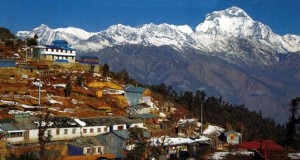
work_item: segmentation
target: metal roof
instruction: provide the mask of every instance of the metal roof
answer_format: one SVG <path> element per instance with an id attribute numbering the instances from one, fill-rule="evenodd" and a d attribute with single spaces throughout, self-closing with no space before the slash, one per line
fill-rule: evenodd
<path id="1" fill-rule="evenodd" d="M 58 49 L 71 50 L 76 50 L 74 49 L 69 47 L 65 47 L 50 45 L 42 45 L 46 47 L 46 48 L 53 49 Z"/>
<path id="2" fill-rule="evenodd" d="M 4 131 L 14 131 L 18 130 L 16 127 L 9 123 L 2 123 L 4 124 L 0 124 L 0 128 Z"/>
<path id="3" fill-rule="evenodd" d="M 109 117 L 93 118 L 89 118 L 79 119 L 87 124 L 85 125 L 88 126 L 107 126 L 119 124 L 130 124 L 128 125 L 135 123 L 142 123 L 142 120 L 138 118 L 131 118 L 123 116 L 119 116 L 115 117 Z"/>
<path id="4" fill-rule="evenodd" d="M 95 137 L 82 137 L 75 139 L 75 140 L 68 144 L 69 145 L 77 146 L 82 147 L 88 147 L 99 146 L 103 146 L 103 143 Z"/>
<path id="5" fill-rule="evenodd" d="M 129 139 L 130 131 L 128 130 L 116 130 L 118 131 L 113 131 L 114 134 L 121 138 L 125 140 Z M 144 137 L 149 138 L 151 137 L 151 134 L 149 132 L 143 131 Z"/>
<path id="6" fill-rule="evenodd" d="M 150 119 L 157 118 L 157 116 L 151 113 L 147 114 L 136 114 L 131 116 L 136 117 L 142 119 Z"/>
<path id="7" fill-rule="evenodd" d="M 124 91 L 127 92 L 142 93 L 146 90 L 146 88 L 140 87 L 135 87 L 131 85 L 129 85 L 125 87 Z"/>

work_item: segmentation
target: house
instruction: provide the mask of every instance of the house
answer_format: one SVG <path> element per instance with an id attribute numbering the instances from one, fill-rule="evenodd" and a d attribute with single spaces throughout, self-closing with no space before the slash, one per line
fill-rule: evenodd
<path id="1" fill-rule="evenodd" d="M 151 113 L 147 114 L 137 114 L 129 116 L 132 117 L 138 118 L 142 120 L 144 124 L 154 124 L 158 123 L 158 117 L 155 115 Z"/>
<path id="2" fill-rule="evenodd" d="M 127 85 L 124 90 L 125 92 L 125 94 L 124 95 L 127 100 L 129 105 L 131 106 L 144 103 L 146 104 L 150 104 L 151 102 L 151 91 L 148 89 L 141 87 L 135 87 L 131 85 Z"/>
<path id="3" fill-rule="evenodd" d="M 45 134 L 51 136 L 51 141 L 68 140 L 69 140 L 80 137 L 81 135 L 81 130 L 80 126 L 74 119 L 67 117 L 51 117 L 50 120 L 48 127 Z M 37 120 L 33 123 L 38 124 Z"/>
<path id="4" fill-rule="evenodd" d="M 130 115 L 141 114 L 149 114 L 151 111 L 151 107 L 149 105 L 145 104 L 136 104 L 138 105 L 133 105 L 128 107 L 127 109 L 127 113 Z"/>
<path id="5" fill-rule="evenodd" d="M 43 126 L 46 125 L 45 121 L 40 121 L 35 117 L 31 116 L 27 115 L 29 116 L 18 116 L 13 119 L 14 120 L 9 123 L 4 123 L 0 124 L 0 134 L 2 135 L 3 139 L 12 144 L 30 143 L 34 143 L 38 142 L 39 125 Z M 47 123 L 47 128 L 46 126 L 45 136 L 49 136 L 51 141 L 65 140 L 69 140 L 80 137 L 81 136 L 81 132 L 79 124 L 75 122 L 72 118 L 64 117 L 53 117 L 49 119 L 49 123 Z"/>
<path id="6" fill-rule="evenodd" d="M 100 61 L 98 57 L 94 56 L 81 56 L 78 61 L 79 61 L 79 63 L 87 64 L 98 65 L 99 65 Z"/>
<path id="7" fill-rule="evenodd" d="M 104 154 L 105 152 L 103 143 L 96 138 L 94 137 L 81 137 L 76 139 L 70 143 L 68 143 L 68 155 L 71 156 L 88 155 L 100 154 Z"/>
<path id="8" fill-rule="evenodd" d="M 28 114 L 16 115 L 9 121 L 4 121 L 0 123 L 0 133 L 1 139 L 11 144 L 32 143 L 38 142 L 38 137 L 40 125 L 42 128 L 46 125 L 44 134 L 49 137 L 51 141 L 72 140 L 81 137 L 89 137 L 98 135 L 113 131 L 120 130 L 124 130 L 129 128 L 134 127 L 144 128 L 144 124 L 142 120 L 138 118 L 131 117 L 131 118 L 122 116 L 114 117 L 89 118 L 81 119 L 65 117 L 50 117 L 48 122 L 40 121 L 37 117 L 31 116 Z"/>
<path id="9" fill-rule="evenodd" d="M 242 138 L 242 134 L 233 130 L 228 130 L 230 131 L 224 132 L 224 136 L 226 137 L 225 139 L 227 144 L 228 143 L 230 145 L 235 145 L 241 143 Z"/>
<path id="10" fill-rule="evenodd" d="M 47 60 L 57 62 L 75 62 L 76 54 L 76 50 L 72 48 L 70 48 L 67 41 L 63 40 L 54 40 L 52 43 L 52 45 L 43 45 L 33 46 L 31 56 L 33 60 Z"/>
<path id="11" fill-rule="evenodd" d="M 18 117 L 15 117 L 11 122 L 1 123 L 0 126 L 0 134 L 2 138 L 2 139 L 11 144 L 19 144 L 21 143 L 34 141 L 37 142 L 38 138 L 38 130 L 37 126 L 32 123 L 34 119 L 33 117 L 28 116 L 20 117 L 22 116 Z"/>
<path id="12" fill-rule="evenodd" d="M 16 65 L 16 59 L 8 58 L 4 59 L 0 59 L 0 67 L 15 67 Z"/>
<path id="13" fill-rule="evenodd" d="M 156 138 L 151 138 L 150 145 L 153 146 L 163 146 L 166 148 L 167 154 L 170 159 L 185 159 L 189 157 L 193 154 L 194 146 L 198 145 L 200 147 L 205 145 L 207 146 L 211 146 L 211 144 L 210 139 L 204 136 L 202 136 L 198 138 L 193 139 L 188 137 L 185 138 L 181 137 L 173 137 L 164 136 Z"/>
<path id="14" fill-rule="evenodd" d="M 115 155 L 116 159 L 121 159 L 125 157 L 126 156 L 126 152 L 131 149 L 131 145 L 128 144 L 129 136 L 130 132 L 127 130 L 118 130 L 120 131 L 115 131 L 97 136 L 97 140 L 98 139 L 103 142 L 106 147 L 106 153 L 111 153 Z M 151 137 L 150 133 L 144 131 L 144 137 L 149 138 Z"/>
<path id="15" fill-rule="evenodd" d="M 190 137 L 188 136 L 193 136 L 195 131 L 198 127 L 198 123 L 197 119 L 180 119 L 177 123 L 176 128 L 177 132 L 176 133 L 180 136 L 185 136 Z"/>
<path id="16" fill-rule="evenodd" d="M 136 127 L 143 128 L 144 126 L 143 122 L 141 119 L 137 118 L 130 118 L 122 116 L 113 116 L 115 117 L 111 117 L 91 118 L 85 118 L 79 119 L 81 122 L 81 131 L 82 129 L 81 135 L 84 136 L 95 136 L 101 134 L 118 130 L 124 130 L 132 127 Z"/>

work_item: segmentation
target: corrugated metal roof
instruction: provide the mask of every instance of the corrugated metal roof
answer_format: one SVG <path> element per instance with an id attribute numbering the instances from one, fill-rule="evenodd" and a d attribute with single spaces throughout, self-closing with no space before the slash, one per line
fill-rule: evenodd
<path id="1" fill-rule="evenodd" d="M 127 92 L 142 93 L 146 90 L 146 88 L 140 87 L 135 87 L 131 85 L 129 85 L 125 87 L 124 91 Z"/>
<path id="2" fill-rule="evenodd" d="M 65 47 L 50 45 L 42 45 L 46 47 L 46 48 L 53 49 L 58 49 L 71 50 L 76 50 L 74 49 L 69 47 Z"/>
<path id="3" fill-rule="evenodd" d="M 130 130 L 116 130 L 118 131 L 113 131 L 114 135 L 115 134 L 119 137 L 125 140 L 129 139 L 130 132 L 128 131 Z M 149 138 L 151 137 L 151 134 L 149 132 L 143 131 L 144 137 Z"/>
<path id="4" fill-rule="evenodd" d="M 139 104 L 131 106 L 129 106 L 135 109 L 138 109 L 149 108 L 150 106 L 146 104 L 142 103 L 144 104 Z"/>
<path id="5" fill-rule="evenodd" d="M 151 113 L 147 114 L 140 114 L 132 115 L 133 117 L 137 117 L 141 119 L 150 119 L 157 118 L 157 116 Z"/>
<path id="6" fill-rule="evenodd" d="M 130 118 L 123 116 L 119 116 L 117 117 L 107 117 L 95 118 L 91 118 L 79 119 L 87 124 L 85 125 L 88 126 L 107 126 L 119 124 L 129 124 L 138 123 L 142 123 L 142 120 L 137 118 Z"/>
<path id="7" fill-rule="evenodd" d="M 0 124 L 0 128 L 5 131 L 14 131 L 18 130 L 16 127 L 9 123 L 2 123 L 4 124 Z"/>
<path id="8" fill-rule="evenodd" d="M 73 140 L 71 143 L 68 144 L 71 145 L 81 147 L 88 147 L 99 146 L 103 146 L 103 143 L 95 137 L 79 137 L 81 138 L 77 138 L 74 142 Z"/>
<path id="9" fill-rule="evenodd" d="M 37 125 L 35 124 L 34 123 L 35 119 L 36 121 L 36 117 L 30 116 L 26 117 L 16 117 L 14 120 L 17 122 L 13 124 L 15 125 L 14 126 L 19 129 L 22 130 L 33 129 L 37 129 Z"/>

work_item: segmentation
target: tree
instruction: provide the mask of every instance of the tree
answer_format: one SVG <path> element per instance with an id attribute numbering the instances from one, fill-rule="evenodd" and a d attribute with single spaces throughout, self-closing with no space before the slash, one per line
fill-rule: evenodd
<path id="1" fill-rule="evenodd" d="M 95 65 L 94 64 L 90 64 L 89 73 L 93 73 L 95 68 Z"/>
<path id="2" fill-rule="evenodd" d="M 27 43 L 26 41 L 27 45 L 28 46 L 33 46 L 38 45 L 38 37 L 36 33 L 33 38 L 28 38 L 26 39 Z"/>
<path id="3" fill-rule="evenodd" d="M 297 118 L 297 113 L 299 109 L 300 99 L 300 97 L 298 97 L 292 100 L 291 99 L 290 107 L 290 111 L 291 115 L 287 124 L 286 129 L 286 144 L 291 147 L 296 149 L 299 148 L 299 144 L 296 144 L 295 142 L 297 134 L 297 126 L 298 125 L 300 124 L 300 116 L 299 114 Z"/>
<path id="4" fill-rule="evenodd" d="M 76 79 L 76 84 L 81 87 L 83 86 L 84 77 L 80 76 L 79 75 Z"/>
<path id="5" fill-rule="evenodd" d="M 102 75 L 105 77 L 109 76 L 110 72 L 108 64 L 104 64 L 102 71 Z"/>
<path id="6" fill-rule="evenodd" d="M 45 133 L 46 132 L 48 127 L 49 127 L 50 121 L 50 111 L 46 109 L 47 110 L 42 110 L 42 112 L 39 116 L 38 114 L 38 139 L 40 147 L 40 159 L 46 159 L 45 152 L 46 148 L 46 144 L 50 141 L 51 137 L 51 135 L 47 134 L 46 136 Z"/>
<path id="7" fill-rule="evenodd" d="M 11 33 L 9 29 L 1 27 L 0 28 L 0 40 L 2 41 L 6 41 L 8 39 L 15 38 L 15 35 Z"/>
<path id="8" fill-rule="evenodd" d="M 194 114 L 193 109 L 193 98 L 194 100 L 193 92 L 187 91 L 185 91 L 183 97 L 184 95 L 184 101 L 187 106 L 188 106 L 188 111 L 189 109 L 190 116 L 193 116 L 193 112 Z"/>
<path id="9" fill-rule="evenodd" d="M 65 93 L 65 97 L 69 97 L 72 91 L 72 87 L 70 82 L 69 81 L 66 85 L 66 87 L 64 91 Z"/>
<path id="10" fill-rule="evenodd" d="M 127 155 L 127 159 L 134 160 L 143 160 L 147 159 L 147 158 L 149 154 L 149 143 L 147 140 L 147 139 L 144 134 L 144 130 L 142 128 L 134 127 L 133 128 L 129 128 L 129 145 L 134 146 L 132 150 L 129 151 Z"/>

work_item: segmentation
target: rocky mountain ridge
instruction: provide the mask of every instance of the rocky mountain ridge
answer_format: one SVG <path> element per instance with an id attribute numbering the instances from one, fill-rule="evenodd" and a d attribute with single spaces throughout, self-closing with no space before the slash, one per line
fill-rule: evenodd
<path id="1" fill-rule="evenodd" d="M 108 63 L 113 71 L 127 70 L 132 77 L 144 83 L 153 84 L 164 83 L 180 90 L 204 90 L 209 94 L 220 96 L 232 103 L 244 104 L 249 108 L 257 111 L 261 110 L 264 115 L 270 116 L 278 122 L 286 122 L 288 115 L 287 109 L 289 100 L 299 95 L 300 66 L 297 60 L 300 56 L 300 36 L 294 35 L 287 35 L 281 36 L 272 32 L 271 28 L 259 22 L 253 20 L 248 14 L 238 7 L 232 7 L 222 11 L 217 11 L 207 15 L 204 21 L 193 30 L 187 25 L 179 26 L 164 24 L 147 24 L 137 27 L 124 26 L 120 24 L 111 26 L 106 30 L 95 33 L 90 33 L 70 27 L 63 29 L 52 29 L 44 24 L 32 31 L 26 31 L 18 32 L 17 36 L 22 37 L 38 35 L 41 44 L 48 44 L 55 39 L 63 39 L 68 41 L 72 46 L 78 50 L 78 55 L 93 55 L 98 56 L 103 64 Z"/>

